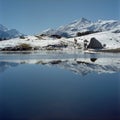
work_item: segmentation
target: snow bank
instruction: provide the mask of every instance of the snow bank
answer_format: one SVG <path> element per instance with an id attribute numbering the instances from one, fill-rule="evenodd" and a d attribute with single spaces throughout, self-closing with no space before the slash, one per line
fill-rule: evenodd
<path id="1" fill-rule="evenodd" d="M 28 36 L 26 37 L 24 38 L 26 39 L 22 39 L 18 38 L 2 41 L 0 41 L 0 49 L 7 47 L 14 47 L 23 43 L 25 43 L 31 45 L 33 47 L 37 47 L 41 48 L 45 46 L 52 45 L 60 44 L 62 42 L 66 43 L 69 46 L 65 49 L 71 50 L 70 51 L 75 48 L 74 43 L 74 38 L 68 38 L 70 39 L 64 38 L 58 39 L 52 38 L 45 36 L 47 37 L 42 37 L 40 40 L 38 37 L 32 36 Z M 84 40 L 88 40 L 88 43 L 92 37 L 94 37 L 103 44 L 106 44 L 106 49 L 111 49 L 120 48 L 120 33 L 114 33 L 111 31 L 107 31 L 109 32 L 101 32 L 92 34 L 79 37 L 76 37 L 77 41 L 77 43 L 78 43 L 83 46 L 84 42 Z"/>

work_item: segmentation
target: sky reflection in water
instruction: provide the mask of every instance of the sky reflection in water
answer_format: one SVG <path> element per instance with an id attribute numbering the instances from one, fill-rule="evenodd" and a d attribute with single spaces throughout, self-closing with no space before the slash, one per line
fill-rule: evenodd
<path id="1" fill-rule="evenodd" d="M 34 62 L 29 60 L 28 64 L 25 60 L 23 65 L 23 61 L 17 62 L 19 61 L 10 62 L 12 61 L 2 61 L 0 64 L 1 68 L 0 69 L 0 117 L 1 120 L 33 120 L 31 119 L 38 120 L 47 119 L 58 120 L 63 119 L 76 120 L 80 119 L 85 120 L 93 119 L 92 120 L 120 120 L 120 80 L 119 65 L 118 68 L 109 72 L 101 72 L 93 71 L 98 68 L 91 66 L 96 63 L 90 61 L 90 69 L 91 71 L 84 75 L 78 72 L 74 72 L 79 69 L 74 69 L 78 66 L 84 68 L 85 66 L 89 68 L 89 64 L 88 61 L 83 62 L 83 59 L 77 59 L 78 62 L 72 59 L 73 60 L 67 61 L 67 64 L 64 60 L 58 64 L 53 64 L 49 61 L 47 61 L 45 65 L 41 64 L 40 60 L 35 62 L 40 64 L 30 64 L 30 62 Z M 106 62 L 105 61 L 103 66 L 96 66 L 100 68 L 105 68 L 104 66 Z M 110 69 L 114 67 L 106 67 Z M 67 65 L 64 67 L 62 66 Z"/>

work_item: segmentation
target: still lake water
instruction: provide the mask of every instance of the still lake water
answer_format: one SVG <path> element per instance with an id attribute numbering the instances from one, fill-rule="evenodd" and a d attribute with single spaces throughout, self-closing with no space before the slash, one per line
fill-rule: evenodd
<path id="1" fill-rule="evenodd" d="M 75 59 L 82 58 L 85 60 L 90 57 L 91 55 L 75 54 L 71 55 L 65 54 L 58 55 L 54 54 L 50 54 L 31 54 L 30 55 L 26 54 L 0 54 L 0 114 L 0 120 L 120 120 L 120 69 L 116 67 L 105 65 L 104 67 L 102 62 L 102 66 L 97 66 L 98 68 L 94 67 L 90 64 L 81 62 L 79 67 L 74 61 L 74 65 L 71 61 L 69 62 L 60 63 L 60 65 L 46 64 L 34 64 L 30 64 L 33 59 L 37 59 L 38 60 L 42 58 L 45 60 L 55 58 L 55 55 L 61 59 L 65 57 L 68 59 L 73 58 Z M 108 53 L 106 58 L 113 59 L 113 64 L 117 58 L 117 65 L 120 65 L 119 53 L 117 56 L 116 54 L 112 55 Z M 77 71 L 84 68 L 81 63 L 85 65 L 89 71 L 85 74 L 80 74 L 82 73 Z M 100 54 L 94 54 L 93 56 L 99 59 L 105 58 L 106 55 Z M 30 63 L 25 62 L 18 60 L 26 60 Z M 110 72 L 105 71 L 107 66 Z M 101 71 L 97 72 L 99 69 L 103 69 Z M 93 70 L 98 69 L 95 71 Z"/>

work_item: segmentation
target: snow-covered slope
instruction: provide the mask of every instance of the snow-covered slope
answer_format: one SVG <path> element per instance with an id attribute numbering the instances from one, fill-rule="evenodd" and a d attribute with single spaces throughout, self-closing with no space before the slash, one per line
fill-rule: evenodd
<path id="1" fill-rule="evenodd" d="M 84 48 L 84 41 L 87 40 L 89 45 L 90 40 L 93 38 L 93 37 L 99 41 L 102 45 L 103 47 L 104 45 L 106 49 L 113 49 L 120 48 L 120 21 L 112 20 L 102 21 L 104 20 L 99 20 L 96 22 L 92 22 L 84 18 L 83 18 L 79 20 L 77 20 L 65 26 L 62 26 L 57 29 L 56 30 L 52 29 L 45 30 L 42 34 L 45 34 L 49 36 L 42 35 L 40 37 L 39 35 L 33 36 L 27 36 L 24 38 L 13 38 L 21 35 L 17 30 L 13 29 L 9 30 L 0 24 L 0 36 L 8 36 L 12 39 L 0 42 L 0 50 L 7 50 L 5 49 L 3 48 L 11 47 L 17 47 L 24 43 L 30 45 L 33 51 L 35 49 L 44 50 L 48 49 L 50 50 L 54 50 L 59 49 L 71 51 L 75 49 L 79 49 Z M 76 37 L 67 38 L 63 37 L 58 39 L 56 38 L 50 37 L 50 35 L 57 34 L 55 35 L 68 36 L 75 36 L 77 32 L 81 32 L 84 31 L 101 31 L 90 34 L 82 36 Z M 77 44 L 75 43 L 75 39 L 77 40 Z M 7 49 L 9 52 L 9 48 Z M 57 48 L 54 47 L 58 46 L 57 47 Z"/>
<path id="2" fill-rule="evenodd" d="M 58 45 L 62 44 L 63 46 L 63 44 L 67 45 L 67 47 L 62 49 L 64 50 L 68 50 L 69 52 L 73 52 L 71 51 L 78 48 L 78 47 L 74 42 L 74 38 L 66 38 L 56 39 L 45 36 L 46 37 L 41 37 L 41 39 L 37 38 L 39 37 L 31 36 L 26 36 L 24 39 L 16 38 L 4 41 L 1 41 L 0 44 L 0 49 L 7 47 L 14 47 L 18 45 L 23 44 L 23 43 L 28 44 L 34 48 L 35 47 L 40 48 L 38 49 L 42 49 L 49 45 Z M 80 45 L 82 49 L 84 45 L 84 40 L 87 40 L 89 45 L 89 43 L 92 37 L 93 39 L 93 37 L 100 41 L 102 45 L 106 44 L 106 49 L 113 49 L 120 48 L 120 33 L 115 33 L 112 31 L 104 31 L 106 32 L 101 32 L 87 35 L 79 37 L 75 37 L 75 38 L 77 41 L 78 45 Z"/>
<path id="3" fill-rule="evenodd" d="M 42 32 L 41 35 L 42 33 L 45 34 L 50 35 L 55 34 L 60 35 L 64 34 L 62 35 L 67 34 L 69 36 L 77 36 L 75 35 L 79 32 L 92 31 L 98 31 L 102 32 L 100 31 L 105 31 L 117 29 L 120 30 L 120 21 L 114 20 L 99 20 L 95 22 L 91 22 L 91 21 L 84 18 L 80 18 L 82 19 L 74 21 L 73 22 L 67 25 L 59 27 L 60 28 L 54 29 L 48 29 Z"/>
<path id="4" fill-rule="evenodd" d="M 115 33 L 112 31 L 104 31 L 106 32 L 101 32 L 88 35 L 83 36 L 76 38 L 78 41 L 79 42 L 84 42 L 84 40 L 87 40 L 88 41 L 88 45 L 92 37 L 93 38 L 94 37 L 95 38 L 102 43 L 103 46 L 105 44 L 106 45 L 106 49 L 113 49 L 120 48 L 120 33 Z"/>
<path id="5" fill-rule="evenodd" d="M 34 48 L 35 47 L 39 47 L 39 48 L 49 45 L 59 44 L 60 42 L 60 40 L 59 42 L 57 38 L 56 40 L 48 37 L 45 37 L 42 39 L 41 40 L 34 36 L 26 36 L 25 39 L 15 38 L 9 40 L 1 41 L 0 44 L 0 50 L 1 48 L 10 47 L 14 47 L 18 45 L 23 44 L 23 43 L 28 44 Z"/>
<path id="6" fill-rule="evenodd" d="M 8 39 L 18 37 L 24 34 L 21 33 L 15 29 L 9 29 L 4 26 L 0 24 L 0 39 Z"/>

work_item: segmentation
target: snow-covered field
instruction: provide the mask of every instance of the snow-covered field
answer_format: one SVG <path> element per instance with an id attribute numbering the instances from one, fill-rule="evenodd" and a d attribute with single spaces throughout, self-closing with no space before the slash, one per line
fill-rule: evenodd
<path id="1" fill-rule="evenodd" d="M 50 44 L 57 44 L 60 42 L 58 40 L 54 40 L 50 38 L 47 37 L 39 40 L 37 37 L 33 36 L 28 36 L 24 39 L 16 38 L 8 40 L 2 41 L 0 43 L 0 48 L 9 47 L 14 47 L 18 45 L 23 44 L 23 43 L 31 45 L 33 47 L 41 47 L 46 46 Z"/>
<path id="2" fill-rule="evenodd" d="M 120 33 L 112 33 L 112 31 L 108 31 L 110 32 L 102 32 L 88 35 L 80 37 L 80 38 L 77 39 L 81 40 L 85 40 L 85 39 L 89 41 L 90 41 L 91 38 L 94 37 L 99 41 L 103 44 L 101 45 L 106 44 L 106 49 L 111 49 L 120 48 Z"/>
<path id="3" fill-rule="evenodd" d="M 101 32 L 92 34 L 79 37 L 69 38 L 64 38 L 58 39 L 52 38 L 45 36 L 47 37 L 42 37 L 40 40 L 38 37 L 32 36 L 26 36 L 25 39 L 16 38 L 8 40 L 2 41 L 0 41 L 0 49 L 7 47 L 14 47 L 18 45 L 23 44 L 23 43 L 28 44 L 34 48 L 35 47 L 42 48 L 49 45 L 56 45 L 61 43 L 62 42 L 66 43 L 69 46 L 65 49 L 72 49 L 76 48 L 74 46 L 74 38 L 77 39 L 77 43 L 79 43 L 83 48 L 84 40 L 87 40 L 89 44 L 91 38 L 95 38 L 103 44 L 101 45 L 106 44 L 106 49 L 113 49 L 120 48 L 120 33 L 113 33 L 112 31 L 108 31 L 106 32 Z"/>

